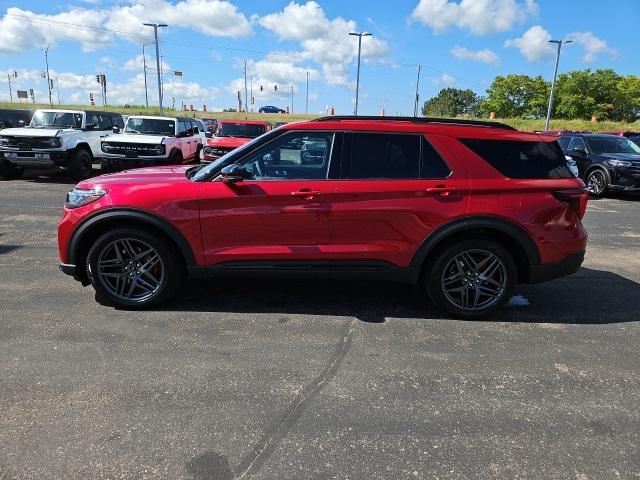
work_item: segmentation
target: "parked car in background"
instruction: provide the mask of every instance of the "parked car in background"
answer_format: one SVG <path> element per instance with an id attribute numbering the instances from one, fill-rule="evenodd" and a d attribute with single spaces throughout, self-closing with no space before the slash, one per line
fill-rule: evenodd
<path id="1" fill-rule="evenodd" d="M 285 110 L 279 108 L 274 106 L 264 106 L 259 108 L 258 112 L 261 113 L 286 113 Z"/>
<path id="2" fill-rule="evenodd" d="M 67 170 L 74 181 L 88 178 L 92 172 L 92 165 L 101 156 L 100 145 L 103 138 L 116 127 L 121 128 L 123 124 L 122 115 L 111 112 L 90 110 L 86 111 L 70 110 L 36 110 L 28 127 L 3 129 L 0 133 L 0 176 L 7 178 L 20 178 L 25 169 L 55 167 Z"/>
<path id="3" fill-rule="evenodd" d="M 218 124 L 218 120 L 214 118 L 204 118 L 203 121 L 206 127 L 207 132 L 206 136 L 210 138 L 210 137 L 214 135 Z"/>
<path id="4" fill-rule="evenodd" d="M 273 128 L 277 128 L 287 124 L 291 122 L 275 122 L 273 126 Z"/>
<path id="5" fill-rule="evenodd" d="M 198 126 L 195 119 L 178 117 L 140 116 L 130 116 L 124 129 L 120 132 L 116 129 L 102 141 L 100 159 L 101 167 L 104 172 L 108 172 L 151 165 L 181 164 L 199 160 L 202 147 L 202 140 L 198 131 Z"/>
<path id="6" fill-rule="evenodd" d="M 121 308 L 145 308 L 168 300 L 186 274 L 196 278 L 235 275 L 346 279 L 365 278 L 419 285 L 419 291 L 445 313 L 465 319 L 492 315 L 510 300 L 515 283 L 535 283 L 575 273 L 583 261 L 588 236 L 581 222 L 589 199 L 583 183 L 572 175 L 554 137 L 520 132 L 500 123 L 404 117 L 327 117 L 277 128 L 211 163 L 190 167 L 156 167 L 103 176 L 79 183 L 70 193 L 58 229 L 61 270 L 85 284 L 92 284 L 103 300 Z"/>
<path id="7" fill-rule="evenodd" d="M 214 137 L 207 140 L 207 143 L 203 150 L 203 161 L 208 162 L 213 161 L 268 131 L 268 126 L 267 122 L 261 121 L 237 120 L 221 120 L 218 124 L 216 132 Z"/>
<path id="8" fill-rule="evenodd" d="M 562 135 L 558 140 L 559 145 L 564 153 L 574 159 L 577 165 L 579 175 L 585 182 L 590 193 L 599 197 L 610 191 L 640 191 L 640 146 L 625 137 L 601 134 L 570 133 Z"/>
<path id="9" fill-rule="evenodd" d="M 208 137 L 207 136 L 207 128 L 205 124 L 202 120 L 197 118 L 194 118 L 191 120 L 195 121 L 198 132 L 197 132 L 200 136 L 201 137 L 202 145 L 205 145 Z"/>
<path id="10" fill-rule="evenodd" d="M 627 138 L 636 137 L 640 136 L 640 132 L 632 131 L 610 131 L 606 132 L 602 132 L 600 133 L 611 135 L 621 136 Z"/>
<path id="11" fill-rule="evenodd" d="M 4 109 L 0 109 L 0 129 L 18 127 L 23 127 L 29 125 L 30 122 L 33 115 L 33 110 Z"/>
<path id="12" fill-rule="evenodd" d="M 640 135 L 636 135 L 638 136 L 633 136 L 628 139 L 630 140 L 636 144 L 636 145 L 640 146 Z"/>

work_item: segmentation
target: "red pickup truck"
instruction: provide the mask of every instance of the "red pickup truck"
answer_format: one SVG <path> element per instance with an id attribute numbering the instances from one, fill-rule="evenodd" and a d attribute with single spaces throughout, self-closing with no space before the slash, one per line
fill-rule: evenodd
<path id="1" fill-rule="evenodd" d="M 208 139 L 207 144 L 203 150 L 203 162 L 210 162 L 241 146 L 268 131 L 268 123 L 263 121 L 233 120 L 221 120 L 218 124 L 214 137 Z"/>

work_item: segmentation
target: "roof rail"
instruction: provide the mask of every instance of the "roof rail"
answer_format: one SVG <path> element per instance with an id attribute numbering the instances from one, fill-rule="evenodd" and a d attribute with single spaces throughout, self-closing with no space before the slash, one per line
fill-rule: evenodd
<path id="1" fill-rule="evenodd" d="M 424 117 L 379 116 L 326 116 L 317 118 L 311 121 L 321 122 L 326 121 L 358 120 L 375 121 L 402 121 L 414 123 L 441 124 L 464 126 L 471 126 L 509 130 L 517 130 L 517 129 L 503 123 L 477 120 L 438 118 Z"/>

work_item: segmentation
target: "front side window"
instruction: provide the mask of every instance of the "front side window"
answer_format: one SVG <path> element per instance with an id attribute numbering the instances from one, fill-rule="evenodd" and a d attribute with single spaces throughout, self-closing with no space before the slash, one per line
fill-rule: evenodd
<path id="1" fill-rule="evenodd" d="M 547 142 L 499 140 L 461 139 L 460 141 L 468 148 L 483 159 L 499 172 L 506 177 L 516 179 L 538 179 L 561 178 L 573 178 L 573 175 L 567 165 L 565 157 L 557 142 Z"/>
<path id="2" fill-rule="evenodd" d="M 333 140 L 333 133 L 300 132 L 285 135 L 259 149 L 240 162 L 246 174 L 246 179 L 259 180 L 321 180 L 327 178 Z"/>
<path id="3" fill-rule="evenodd" d="M 362 133 L 353 133 L 348 136 L 345 155 L 343 159 L 344 163 L 340 177 L 344 179 L 419 179 L 420 161 L 420 147 L 421 137 L 417 135 Z"/>
<path id="4" fill-rule="evenodd" d="M 97 129 L 100 130 L 111 130 L 113 127 L 112 119 L 110 115 L 102 114 L 101 113 L 98 117 Z"/>
<path id="5" fill-rule="evenodd" d="M 44 111 L 37 111 L 33 116 L 30 126 L 37 128 L 48 128 L 52 127 L 57 128 L 82 128 L 82 113 L 78 112 L 66 112 Z"/>
<path id="6" fill-rule="evenodd" d="M 140 134 L 155 135 L 170 136 L 175 135 L 175 121 L 170 119 L 162 119 L 140 118 L 130 117 L 127 122 L 124 132 L 131 134 Z"/>
<path id="7" fill-rule="evenodd" d="M 578 149 L 587 151 L 586 150 L 586 145 L 584 141 L 581 137 L 573 137 L 569 145 L 569 151 Z"/>
<path id="8" fill-rule="evenodd" d="M 615 153 L 636 154 L 640 153 L 640 147 L 633 142 L 623 137 L 591 137 L 586 139 L 592 152 L 596 154 Z"/>

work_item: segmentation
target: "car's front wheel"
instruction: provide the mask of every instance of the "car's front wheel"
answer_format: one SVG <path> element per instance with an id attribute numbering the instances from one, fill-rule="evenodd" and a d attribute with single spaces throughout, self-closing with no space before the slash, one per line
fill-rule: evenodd
<path id="1" fill-rule="evenodd" d="M 587 189 L 592 195 L 597 196 L 602 196 L 606 194 L 608 185 L 610 182 L 609 174 L 600 168 L 596 168 L 587 174 L 586 183 Z"/>
<path id="2" fill-rule="evenodd" d="M 24 173 L 24 168 L 16 166 L 7 161 L 0 161 L 0 177 L 10 180 L 17 179 L 22 177 Z"/>
<path id="3" fill-rule="evenodd" d="M 89 178 L 92 173 L 92 156 L 85 148 L 80 148 L 72 153 L 70 155 L 67 166 L 67 169 L 72 179 L 76 181 L 80 181 Z"/>
<path id="4" fill-rule="evenodd" d="M 513 259 L 507 250 L 499 244 L 489 239 L 477 238 L 459 242 L 439 251 L 435 257 L 424 277 L 428 294 L 437 307 L 455 317 L 471 319 L 485 317 L 499 310 L 510 298 L 516 279 L 516 269 Z"/>
<path id="5" fill-rule="evenodd" d="M 182 280 L 184 268 L 179 259 L 170 251 L 162 237 L 140 229 L 120 228 L 106 233 L 99 237 L 90 248 L 86 263 L 88 277 L 96 291 L 107 303 L 117 307 L 129 309 L 139 309 L 156 305 L 168 299 L 173 293 Z"/>

